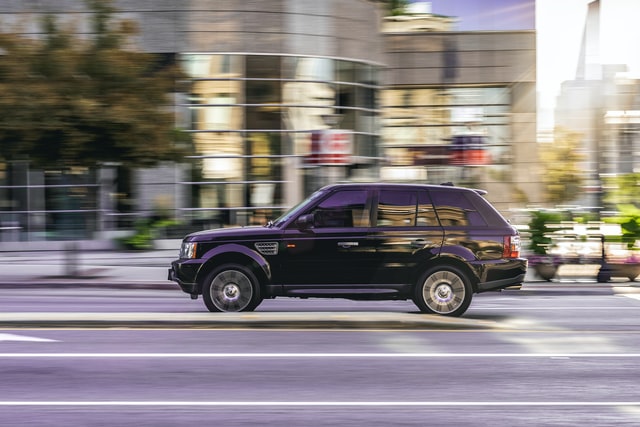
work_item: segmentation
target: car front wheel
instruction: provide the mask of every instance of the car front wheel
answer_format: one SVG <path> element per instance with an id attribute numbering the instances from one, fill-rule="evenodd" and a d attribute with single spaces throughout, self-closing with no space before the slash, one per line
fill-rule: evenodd
<path id="1" fill-rule="evenodd" d="M 467 309 L 471 303 L 472 295 L 472 287 L 466 275 L 454 267 L 447 266 L 445 267 L 437 267 L 429 270 L 425 273 L 417 284 L 414 296 L 414 302 L 421 311 L 428 313 L 449 316 L 461 316 Z"/>
<path id="2" fill-rule="evenodd" d="M 251 311 L 260 304 L 262 300 L 258 281 L 253 273 L 247 268 L 241 265 L 231 264 L 227 264 L 219 267 L 211 272 L 207 278 L 203 286 L 203 297 L 205 304 L 209 311 L 214 312 L 232 312 Z"/>

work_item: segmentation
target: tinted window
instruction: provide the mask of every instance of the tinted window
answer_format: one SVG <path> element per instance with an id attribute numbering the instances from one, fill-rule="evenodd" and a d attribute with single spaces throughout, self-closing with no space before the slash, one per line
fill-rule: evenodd
<path id="1" fill-rule="evenodd" d="M 508 226 L 508 222 L 486 199 L 479 195 L 475 193 L 470 193 L 468 197 L 481 214 L 487 223 L 491 226 Z"/>
<path id="2" fill-rule="evenodd" d="M 319 228 L 332 227 L 365 227 L 369 226 L 369 212 L 366 208 L 367 196 L 367 192 L 363 190 L 343 190 L 333 194 L 319 204 L 312 212 L 314 215 L 314 226 Z"/>
<path id="3" fill-rule="evenodd" d="M 379 194 L 379 199 L 377 213 L 377 225 L 383 227 L 401 227 L 414 226 L 416 222 L 417 193 L 414 191 L 388 190 L 381 190 Z"/>
<path id="4" fill-rule="evenodd" d="M 445 191 L 433 190 L 431 194 L 437 213 L 439 219 L 442 226 L 487 226 L 486 222 L 464 191 Z"/>
<path id="5" fill-rule="evenodd" d="M 418 207 L 416 223 L 417 226 L 438 226 L 439 224 L 431 199 L 429 195 L 426 191 L 422 191 L 418 193 Z"/>

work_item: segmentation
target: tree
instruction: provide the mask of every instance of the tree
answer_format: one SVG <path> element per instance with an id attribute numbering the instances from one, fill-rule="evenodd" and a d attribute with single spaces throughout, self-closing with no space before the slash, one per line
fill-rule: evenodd
<path id="1" fill-rule="evenodd" d="M 388 15 L 392 16 L 403 15 L 407 14 L 406 9 L 409 3 L 409 0 L 379 0 L 384 6 Z"/>
<path id="2" fill-rule="evenodd" d="M 614 206 L 622 204 L 632 204 L 640 208 L 640 173 L 628 173 L 604 178 L 604 185 L 607 191 L 604 196 L 604 201 L 610 206 Z"/>
<path id="3" fill-rule="evenodd" d="M 580 164 L 584 159 L 584 155 L 579 151 L 581 134 L 562 128 L 555 128 L 553 143 L 540 143 L 540 159 L 544 167 L 543 176 L 543 181 L 546 191 L 546 201 L 552 204 L 561 204 L 575 200 L 580 193 L 584 180 L 584 173 Z"/>
<path id="4" fill-rule="evenodd" d="M 69 28 L 61 29 L 53 16 L 45 16 L 42 22 L 44 37 L 39 39 L 22 36 L 15 33 L 0 33 L 0 161 L 27 160 L 34 166 L 44 168 L 56 167 L 91 166 L 101 162 L 117 162 L 129 166 L 150 166 L 164 160 L 175 160 L 180 153 L 176 146 L 174 118 L 169 97 L 181 76 L 175 64 L 162 65 L 156 56 L 130 49 L 129 42 L 136 30 L 132 22 L 126 21 L 112 22 L 113 11 L 110 1 L 90 0 L 86 2 L 92 13 L 92 38 L 83 39 Z"/>

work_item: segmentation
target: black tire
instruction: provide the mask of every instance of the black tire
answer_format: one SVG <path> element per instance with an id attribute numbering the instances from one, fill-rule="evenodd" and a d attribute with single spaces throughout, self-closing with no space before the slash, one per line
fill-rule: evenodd
<path id="1" fill-rule="evenodd" d="M 467 276 L 457 268 L 450 266 L 442 266 L 440 267 L 435 267 L 425 272 L 416 285 L 414 295 L 414 302 L 422 312 L 447 316 L 457 317 L 462 315 L 468 308 L 471 302 L 473 291 L 469 280 Z"/>
<path id="2" fill-rule="evenodd" d="M 204 303 L 210 312 L 230 312 L 253 311 L 262 301 L 259 283 L 256 277 L 247 267 L 237 264 L 227 264 L 214 269 L 207 277 L 202 289 Z"/>

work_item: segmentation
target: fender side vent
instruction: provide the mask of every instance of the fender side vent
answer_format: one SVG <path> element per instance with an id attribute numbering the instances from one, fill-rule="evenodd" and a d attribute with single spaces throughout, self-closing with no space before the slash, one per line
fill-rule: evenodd
<path id="1" fill-rule="evenodd" d="M 255 242 L 255 247 L 260 254 L 264 255 L 277 255 L 278 253 L 278 242 L 257 242 L 256 244 Z"/>

